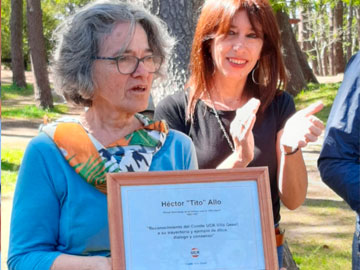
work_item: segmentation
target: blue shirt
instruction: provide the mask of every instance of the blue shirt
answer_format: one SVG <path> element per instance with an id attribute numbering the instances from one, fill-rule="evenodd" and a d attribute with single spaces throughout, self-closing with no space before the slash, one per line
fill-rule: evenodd
<path id="1" fill-rule="evenodd" d="M 50 268 L 57 256 L 63 253 L 75 255 L 91 256 L 95 255 L 110 256 L 110 249 L 107 210 L 107 197 L 80 177 L 70 166 L 52 140 L 46 134 L 40 134 L 31 141 L 25 153 L 20 169 L 14 197 L 10 233 L 10 240 L 8 261 L 9 269 L 35 269 L 44 270 Z M 150 171 L 171 170 L 186 170 L 197 169 L 197 161 L 194 147 L 190 138 L 179 132 L 170 130 L 163 146 L 154 156 L 150 167 Z"/>
<path id="2" fill-rule="evenodd" d="M 329 116 L 323 145 L 318 162 L 318 166 L 323 181 L 349 204 L 352 209 L 360 213 L 360 119 L 360 51 L 349 61 L 344 77 L 343 81 L 335 99 Z"/>

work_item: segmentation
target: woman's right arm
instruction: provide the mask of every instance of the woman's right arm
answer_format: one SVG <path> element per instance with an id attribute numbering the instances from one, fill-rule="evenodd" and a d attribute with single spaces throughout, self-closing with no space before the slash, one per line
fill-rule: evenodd
<path id="1" fill-rule="evenodd" d="M 46 167 L 46 152 L 42 145 L 42 140 L 37 137 L 31 141 L 25 152 L 20 168 L 14 195 L 10 229 L 10 235 L 8 261 L 9 269 L 50 269 L 53 262 L 61 253 L 57 251 L 55 247 L 58 239 L 58 234 L 60 211 L 60 202 L 56 195 L 56 188 L 52 182 L 52 178 L 58 169 L 55 163 L 52 167 Z"/>
<path id="2" fill-rule="evenodd" d="M 58 151 L 55 146 L 49 148 L 49 139 L 44 136 L 39 136 L 30 142 L 21 164 L 14 196 L 10 230 L 10 239 L 8 261 L 9 269 L 28 270 L 63 269 L 92 269 L 90 268 L 80 268 L 87 264 L 91 264 L 95 262 L 99 259 L 99 264 L 107 258 L 86 257 L 78 256 L 72 256 L 72 265 L 67 264 L 68 268 L 51 268 L 61 264 L 69 256 L 59 252 L 57 247 L 62 245 L 59 242 L 59 237 L 60 218 L 62 210 L 62 201 L 66 199 L 66 182 L 63 178 L 63 171 L 54 157 L 55 155 L 53 151 Z M 110 268 L 93 268 L 96 269 L 112 269 Z"/>

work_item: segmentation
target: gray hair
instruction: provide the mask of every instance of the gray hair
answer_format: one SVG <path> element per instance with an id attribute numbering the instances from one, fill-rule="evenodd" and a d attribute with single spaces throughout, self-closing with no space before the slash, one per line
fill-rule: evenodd
<path id="1" fill-rule="evenodd" d="M 56 42 L 56 47 L 53 56 L 52 65 L 53 78 L 55 90 L 66 98 L 67 101 L 80 105 L 87 106 L 91 106 L 94 89 L 94 84 L 92 76 L 92 70 L 94 59 L 97 54 L 105 36 L 111 33 L 116 24 L 125 22 L 130 24 L 130 29 L 127 40 L 124 40 L 124 45 L 123 50 L 125 51 L 132 38 L 136 23 L 139 23 L 144 29 L 147 35 L 149 45 L 154 54 L 162 56 L 164 60 L 160 69 L 155 75 L 164 79 L 167 69 L 167 65 L 175 40 L 168 33 L 167 28 L 164 22 L 143 8 L 129 3 L 111 0 L 102 0 L 86 5 L 75 13 L 58 26 L 54 33 L 54 38 Z"/>

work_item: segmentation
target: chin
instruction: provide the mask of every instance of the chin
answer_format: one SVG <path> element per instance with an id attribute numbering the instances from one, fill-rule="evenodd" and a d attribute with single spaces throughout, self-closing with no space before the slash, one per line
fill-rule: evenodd
<path id="1" fill-rule="evenodd" d="M 137 110 L 133 113 L 140 113 L 146 110 L 148 106 L 148 102 L 145 103 L 147 104 L 141 104 L 140 106 L 140 103 L 137 107 L 134 103 L 134 106 L 131 108 L 129 109 L 133 109 Z"/>

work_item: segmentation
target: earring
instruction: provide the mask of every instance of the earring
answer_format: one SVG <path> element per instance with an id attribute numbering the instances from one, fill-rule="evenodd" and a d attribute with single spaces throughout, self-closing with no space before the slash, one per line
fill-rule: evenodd
<path id="1" fill-rule="evenodd" d="M 257 61 L 256 65 L 252 71 L 252 80 L 255 84 L 259 85 L 258 81 L 257 83 L 254 77 L 255 70 L 259 67 L 259 61 Z"/>

